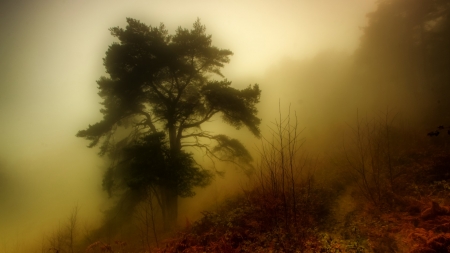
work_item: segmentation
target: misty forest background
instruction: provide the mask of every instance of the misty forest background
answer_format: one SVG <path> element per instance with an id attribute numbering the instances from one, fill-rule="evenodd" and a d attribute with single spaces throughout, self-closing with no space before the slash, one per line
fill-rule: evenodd
<path id="1" fill-rule="evenodd" d="M 447 252 L 450 248 L 450 101 L 450 0 L 380 0 L 375 11 L 368 14 L 357 49 L 350 53 L 329 49 L 303 60 L 286 58 L 268 70 L 265 76 L 243 84 L 227 80 L 221 69 L 233 64 L 232 49 L 217 47 L 201 17 L 190 27 L 181 27 L 174 31 L 167 30 L 162 24 L 148 24 L 143 20 L 127 18 L 127 27 L 114 27 L 109 30 L 116 41 L 109 46 L 103 59 L 105 75 L 96 80 L 102 104 L 101 117 L 93 119 L 88 126 L 80 126 L 77 136 L 83 138 L 89 152 L 98 152 L 104 162 L 98 169 L 103 176 L 100 184 L 105 192 L 101 218 L 93 220 L 79 215 L 83 207 L 74 201 L 73 208 L 57 226 L 50 226 L 32 239 L 7 237 L 17 242 L 1 242 L 0 251 L 11 252 L 403 252 Z M 20 190 L 22 183 L 13 181 L 14 175 L 3 166 L 0 170 L 0 206 L 14 203 L 7 195 Z M 270 84 L 270 92 L 264 92 Z"/>

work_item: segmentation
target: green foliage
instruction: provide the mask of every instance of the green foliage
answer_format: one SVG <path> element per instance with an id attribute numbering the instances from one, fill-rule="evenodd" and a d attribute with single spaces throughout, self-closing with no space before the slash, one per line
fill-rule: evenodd
<path id="1" fill-rule="evenodd" d="M 253 161 L 253 159 L 248 151 L 238 140 L 229 138 L 228 136 L 222 135 L 216 135 L 214 138 L 218 143 L 212 150 L 213 153 L 217 153 L 223 158 L 227 160 L 231 160 L 235 159 L 239 162 L 246 164 L 248 164 Z"/>
<path id="2" fill-rule="evenodd" d="M 221 76 L 220 68 L 227 63 L 232 52 L 211 46 L 211 36 L 205 34 L 205 27 L 201 25 L 198 19 L 194 24 L 194 28 L 190 30 L 179 28 L 174 35 L 169 35 L 163 24 L 156 28 L 144 24 L 136 20 L 127 18 L 128 25 L 125 30 L 119 27 L 111 28 L 111 34 L 119 39 L 120 43 L 113 43 L 109 48 L 104 59 L 105 68 L 110 77 L 102 77 L 98 80 L 99 94 L 104 100 L 102 104 L 104 108 L 100 111 L 104 114 L 104 120 L 79 132 L 76 136 L 85 138 L 91 141 L 90 147 L 96 146 L 101 137 L 105 137 L 116 125 L 126 118 L 133 117 L 144 117 L 143 127 L 155 130 L 154 122 L 161 122 L 162 129 L 175 125 L 178 129 L 178 141 L 180 141 L 182 134 L 190 128 L 198 127 L 217 113 L 221 113 L 225 121 L 238 128 L 244 124 L 258 137 L 260 120 L 255 116 L 257 112 L 255 104 L 259 102 L 260 91 L 257 84 L 242 91 L 230 87 L 231 82 L 225 81 L 208 80 L 207 74 L 212 72 Z"/>
<path id="3" fill-rule="evenodd" d="M 172 154 L 166 140 L 164 133 L 158 133 L 145 136 L 131 143 L 123 149 L 121 154 L 123 158 L 117 166 L 109 168 L 106 172 L 104 177 L 103 184 L 104 189 L 111 195 L 114 188 L 126 187 L 138 192 L 145 191 L 148 186 L 172 185 L 176 185 L 178 190 L 177 194 L 182 197 L 186 197 L 196 195 L 192 190 L 194 186 L 204 187 L 210 183 L 212 176 L 210 172 L 199 167 L 195 162 L 191 154 L 182 151 L 176 154 Z"/>
<path id="4" fill-rule="evenodd" d="M 168 131 L 170 140 L 169 146 L 173 149 L 179 149 L 183 147 L 182 141 L 191 138 L 210 138 L 210 136 L 202 135 L 198 128 L 217 114 L 222 114 L 222 118 L 228 123 L 238 128 L 245 125 L 254 135 L 259 136 L 260 119 L 256 117 L 257 111 L 255 105 L 259 102 L 260 90 L 257 84 L 242 90 L 231 88 L 231 82 L 226 80 L 222 81 L 210 80 L 208 73 L 222 75 L 219 69 L 227 63 L 232 52 L 212 46 L 211 35 L 206 35 L 204 26 L 197 19 L 192 30 L 178 28 L 175 35 L 169 35 L 163 24 L 158 27 L 147 26 L 139 21 L 127 18 L 128 26 L 124 29 L 116 27 L 110 29 L 112 35 L 119 39 L 119 43 L 115 42 L 109 48 L 104 59 L 104 64 L 109 77 L 102 77 L 98 80 L 99 94 L 103 99 L 103 120 L 77 133 L 77 137 L 83 137 L 90 141 L 89 147 L 94 147 L 103 139 L 100 155 L 104 155 L 110 151 L 112 140 L 111 136 L 127 119 L 141 133 Z"/>
<path id="5" fill-rule="evenodd" d="M 256 117 L 257 110 L 254 105 L 259 102 L 260 92 L 258 85 L 250 86 L 245 89 L 240 91 L 230 87 L 231 83 L 226 80 L 221 82 L 217 81 L 209 83 L 204 87 L 202 92 L 205 94 L 205 98 L 210 108 L 214 108 L 223 112 L 222 117 L 224 121 L 239 129 L 243 125 L 248 127 L 252 133 L 258 136 L 260 131 L 258 127 L 260 123 L 260 119 Z"/>

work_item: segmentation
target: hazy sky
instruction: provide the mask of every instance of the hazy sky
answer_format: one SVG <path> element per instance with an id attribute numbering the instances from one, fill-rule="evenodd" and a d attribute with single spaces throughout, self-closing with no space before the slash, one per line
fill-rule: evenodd
<path id="1" fill-rule="evenodd" d="M 102 163 L 96 156 L 95 151 L 86 148 L 87 141 L 75 137 L 76 132 L 101 119 L 99 100 L 95 81 L 104 73 L 102 59 L 107 48 L 114 40 L 107 29 L 114 26 L 126 27 L 126 17 L 136 18 L 147 24 L 157 26 L 162 21 L 171 33 L 179 26 L 190 28 L 197 17 L 201 19 L 216 46 L 232 50 L 234 54 L 223 72 L 229 80 L 262 80 L 266 70 L 285 58 L 299 59 L 312 56 L 319 51 L 328 48 L 350 52 L 356 48 L 362 32 L 360 28 L 365 25 L 367 12 L 375 9 L 375 0 L 223 0 L 219 1 L 205 0 L 178 1 L 174 0 L 155 1 L 149 0 L 68 0 L 16 1 L 8 0 L 0 2 L 0 123 L 0 165 L 19 174 L 32 175 L 25 184 L 29 185 L 29 190 L 44 198 L 61 199 L 61 204 L 69 206 L 89 195 L 90 190 L 99 189 L 101 182 L 99 168 Z M 45 202 L 35 203 L 34 212 L 47 212 L 51 207 L 43 207 Z M 262 82 L 263 92 L 262 103 L 265 95 L 271 93 Z M 274 88 L 282 89 L 282 84 L 273 84 Z M 27 204 L 20 205 L 15 202 L 18 210 Z"/>
<path id="2" fill-rule="evenodd" d="M 133 17 L 153 26 L 163 22 L 172 33 L 177 26 L 190 27 L 198 16 L 206 26 L 208 33 L 213 34 L 213 43 L 219 47 L 232 50 L 234 55 L 223 73 L 230 79 L 261 76 L 268 67 L 274 65 L 283 57 L 298 58 L 314 55 L 318 50 L 329 48 L 350 51 L 356 47 L 361 32 L 359 28 L 365 24 L 365 13 L 374 8 L 373 0 L 297 0 L 275 1 L 264 0 L 250 1 L 114 1 L 100 0 L 78 1 L 47 0 L 43 1 L 13 1 L 1 7 L 0 24 L 0 53 L 1 57 L 0 76 L 0 97 L 1 119 L 0 153 L 9 157 L 20 157 L 51 149 L 56 144 L 62 145 L 73 138 L 76 131 L 97 120 L 99 108 L 95 81 L 103 74 L 102 59 L 108 46 L 113 40 L 107 28 L 126 25 L 125 17 Z"/>

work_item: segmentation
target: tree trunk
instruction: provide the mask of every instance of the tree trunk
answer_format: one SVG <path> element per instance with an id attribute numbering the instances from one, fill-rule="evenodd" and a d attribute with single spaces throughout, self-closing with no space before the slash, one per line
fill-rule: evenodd
<path id="1" fill-rule="evenodd" d="M 171 173 L 174 173 L 171 181 L 165 183 L 162 190 L 163 200 L 163 204 L 164 222 L 164 226 L 165 230 L 169 230 L 176 226 L 178 215 L 178 191 L 177 184 L 178 180 L 175 173 L 178 168 L 178 164 L 176 160 L 179 154 L 180 150 L 179 140 L 177 140 L 176 133 L 176 127 L 172 124 L 168 124 L 169 138 L 171 157 L 172 158 L 170 167 Z"/>
<path id="2" fill-rule="evenodd" d="M 175 227 L 177 222 L 178 212 L 178 197 L 176 188 L 169 185 L 163 187 L 162 191 L 163 199 L 163 210 L 164 228 L 167 232 L 168 231 Z"/>

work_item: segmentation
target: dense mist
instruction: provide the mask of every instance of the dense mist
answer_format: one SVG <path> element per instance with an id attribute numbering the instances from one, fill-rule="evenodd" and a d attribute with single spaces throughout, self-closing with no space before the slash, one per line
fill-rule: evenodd
<path id="1" fill-rule="evenodd" d="M 107 113 L 99 111 L 108 103 L 101 91 L 103 76 L 110 76 L 108 59 L 108 51 L 119 42 L 108 29 L 130 26 L 129 17 L 156 28 L 163 22 L 169 34 L 175 34 L 177 27 L 192 29 L 197 19 L 206 27 L 206 34 L 211 35 L 212 45 L 231 58 L 217 60 L 225 66 L 220 70 L 222 77 L 212 70 L 205 78 L 230 81 L 229 87 L 247 91 L 246 109 L 254 105 L 257 110 L 257 131 L 243 118 L 236 119 L 216 116 L 206 119 L 198 129 L 208 134 L 223 134 L 239 140 L 248 150 L 248 159 L 242 156 L 232 162 L 221 162 L 206 149 L 187 146 L 185 164 L 195 158 L 193 167 L 211 171 L 211 181 L 196 178 L 183 198 L 178 197 L 178 213 L 171 226 L 187 227 L 205 215 L 202 211 L 215 209 L 228 198 L 251 189 L 258 181 L 257 173 L 263 174 L 265 152 L 264 147 L 276 138 L 276 129 L 286 125 L 288 117 L 298 128 L 299 156 L 307 173 L 317 173 L 317 178 L 327 189 L 338 184 L 339 192 L 352 192 L 343 186 L 353 174 L 339 172 L 339 168 L 352 165 L 350 143 L 360 141 L 361 146 L 372 147 L 371 141 L 388 146 L 398 161 L 406 153 L 407 147 L 445 143 L 442 139 L 427 140 L 421 137 L 450 121 L 448 80 L 450 28 L 449 6 L 446 1 L 363 0 L 271 2 L 251 1 L 168 1 L 137 1 L 132 4 L 117 1 L 75 2 L 48 1 L 41 3 L 31 1 L 7 2 L 0 4 L 0 55 L 3 60 L 0 64 L 0 185 L 0 252 L 53 252 L 56 248 L 58 235 L 67 230 L 76 231 L 76 243 L 65 247 L 82 251 L 105 238 L 121 238 L 148 248 L 169 233 L 163 223 L 170 215 L 156 208 L 162 201 L 152 195 L 144 201 L 131 192 L 131 181 L 124 182 L 121 188 L 113 185 L 118 180 L 107 174 L 110 166 L 119 166 L 113 148 L 91 145 L 97 138 L 111 138 L 93 128 Z M 148 210 L 161 220 L 153 221 L 155 238 L 144 240 L 138 239 L 150 226 L 135 221 L 144 217 Z M 133 132 L 125 128 L 114 133 L 115 147 L 120 150 L 120 138 Z M 158 140 L 152 139 L 140 144 L 150 150 Z M 347 194 L 339 197 L 341 207 L 351 197 Z M 141 146 L 133 146 L 133 150 L 122 156 L 137 154 Z M 396 134 L 392 143 L 384 141 L 391 132 Z M 124 120 L 118 124 L 119 128 L 136 122 Z M 161 121 L 155 126 L 165 128 L 170 122 Z M 377 132 L 377 139 L 363 138 Z M 354 135 L 363 126 L 362 135 Z M 343 213 L 341 218 L 351 211 L 353 207 Z"/>

